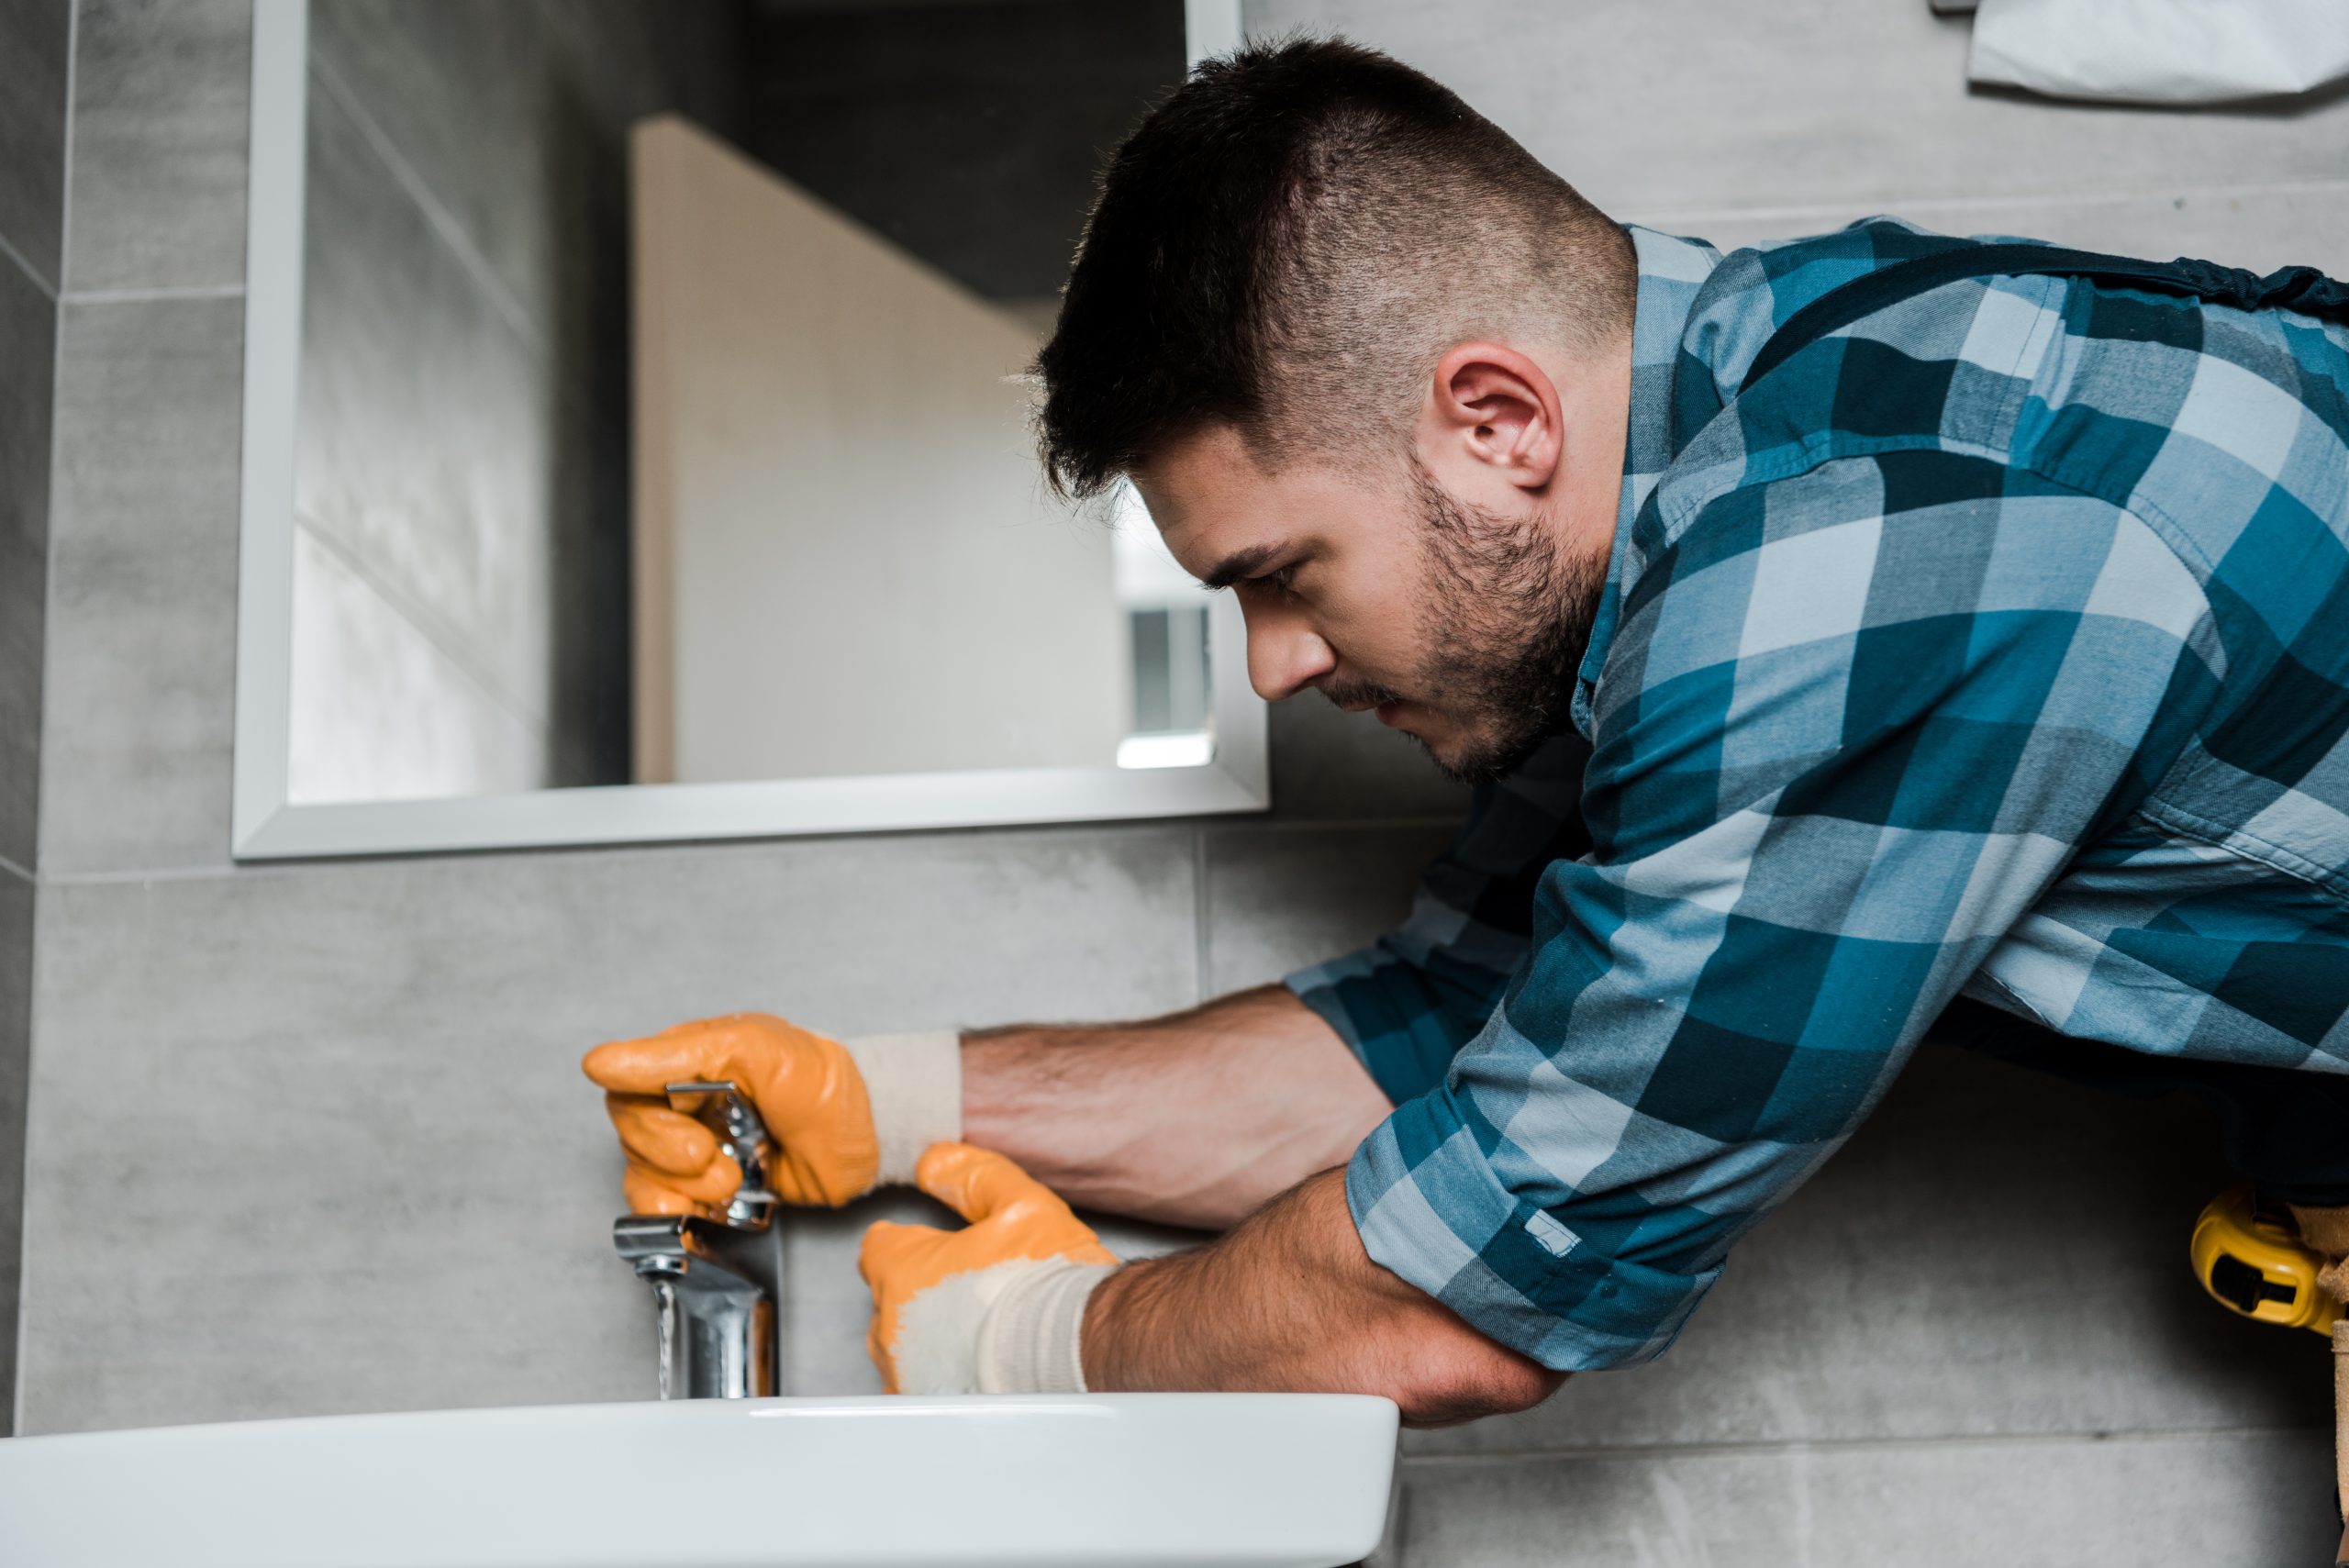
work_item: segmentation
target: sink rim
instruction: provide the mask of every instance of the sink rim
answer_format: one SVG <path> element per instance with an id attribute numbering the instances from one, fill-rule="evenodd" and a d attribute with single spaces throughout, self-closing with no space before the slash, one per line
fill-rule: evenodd
<path id="1" fill-rule="evenodd" d="M 620 1568 L 687 1559 L 705 1568 L 1075 1568 L 1112 1562 L 1172 1568 L 1328 1568 L 1364 1557 L 1383 1536 L 1394 1475 L 1398 1412 L 1386 1399 L 1354 1394 L 1181 1394 L 928 1396 L 852 1396 L 537 1406 L 311 1416 L 33 1436 L 0 1442 L 0 1559 L 78 1568 L 148 1558 L 211 1568 Z M 677 1501 L 703 1496 L 737 1506 L 688 1509 Z"/>

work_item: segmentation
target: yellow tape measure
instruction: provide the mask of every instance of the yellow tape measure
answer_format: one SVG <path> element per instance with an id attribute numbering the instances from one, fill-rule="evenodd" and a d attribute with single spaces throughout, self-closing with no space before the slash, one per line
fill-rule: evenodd
<path id="1" fill-rule="evenodd" d="M 2225 1192 L 2205 1207 L 2194 1226 L 2190 1245 L 2194 1273 L 2212 1296 L 2232 1310 L 2259 1321 L 2329 1333 L 2343 1308 L 2317 1285 L 2317 1276 L 2327 1260 L 2302 1242 L 2289 1216 L 2257 1208 L 2250 1187 Z"/>

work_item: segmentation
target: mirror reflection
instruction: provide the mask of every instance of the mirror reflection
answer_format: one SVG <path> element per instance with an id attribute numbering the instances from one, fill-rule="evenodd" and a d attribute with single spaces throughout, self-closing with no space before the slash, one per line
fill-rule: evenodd
<path id="1" fill-rule="evenodd" d="M 1102 154 L 1186 67 L 1181 0 L 715 0 L 418 6 L 397 0 L 313 0 L 310 23 L 287 785 L 295 804 L 461 796 L 587 784 L 753 780 L 1079 765 L 1183 766 L 1209 757 L 1206 597 L 1167 555 L 1130 493 L 1108 518 L 1073 515 L 1044 496 L 1029 435 L 1025 367 L 1048 329 Z"/>

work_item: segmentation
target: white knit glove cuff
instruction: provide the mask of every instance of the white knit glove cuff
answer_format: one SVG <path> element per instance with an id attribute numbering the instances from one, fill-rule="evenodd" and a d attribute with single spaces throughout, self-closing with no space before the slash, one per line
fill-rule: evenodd
<path id="1" fill-rule="evenodd" d="M 866 1086 L 879 1147 L 878 1185 L 911 1184 L 920 1154 L 932 1143 L 962 1140 L 962 1079 L 960 1034 L 952 1029 L 868 1036 L 842 1040 Z"/>
<path id="2" fill-rule="evenodd" d="M 980 1325 L 975 1359 L 979 1392 L 992 1394 L 1081 1394 L 1086 1392 L 1081 1356 L 1081 1333 L 1086 1303 L 1094 1289 L 1116 1269 L 1113 1265 L 1082 1265 L 1053 1258 L 1014 1274 L 988 1308 Z"/>

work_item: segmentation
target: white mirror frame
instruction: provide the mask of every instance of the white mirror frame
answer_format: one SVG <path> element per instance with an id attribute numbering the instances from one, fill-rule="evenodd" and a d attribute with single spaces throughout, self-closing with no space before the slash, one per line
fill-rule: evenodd
<path id="1" fill-rule="evenodd" d="M 308 0 L 254 0 L 240 540 L 232 840 L 236 858 L 256 860 L 518 847 L 684 840 L 1217 814 L 1263 810 L 1269 802 L 1265 706 L 1247 684 L 1244 627 L 1230 595 L 1213 600 L 1210 617 L 1212 761 L 1162 768 L 1061 767 L 735 783 L 593 786 L 471 797 L 301 805 L 288 801 L 295 472 L 302 309 Z M 1185 0 L 1188 54 L 1193 61 L 1239 47 L 1241 0 Z"/>

